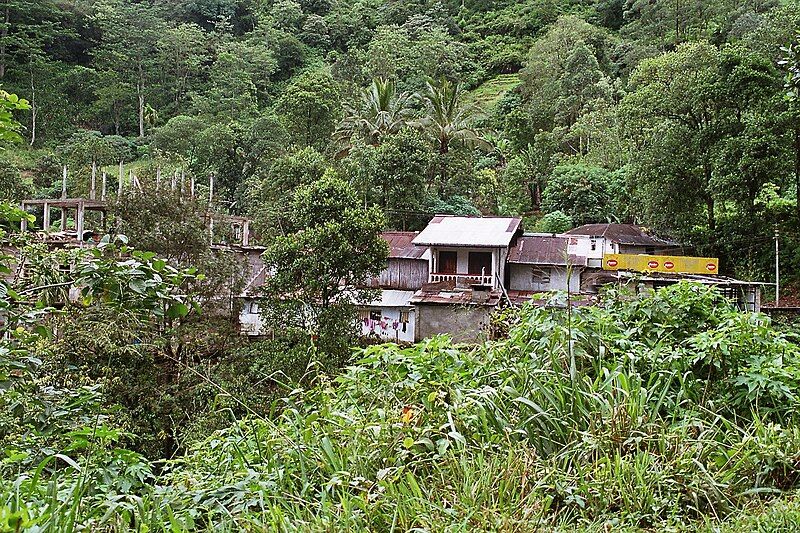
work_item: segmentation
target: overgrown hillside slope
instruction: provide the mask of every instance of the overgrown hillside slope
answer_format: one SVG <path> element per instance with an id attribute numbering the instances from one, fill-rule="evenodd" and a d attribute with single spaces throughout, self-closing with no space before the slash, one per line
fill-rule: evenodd
<path id="1" fill-rule="evenodd" d="M 314 387 L 290 392 L 276 407 L 280 414 L 272 420 L 255 413 L 200 442 L 183 457 L 155 465 L 112 445 L 120 435 L 96 425 L 63 436 L 73 443 L 60 455 L 36 467 L 35 458 L 46 451 L 29 448 L 11 455 L 3 462 L 2 525 L 62 532 L 81 524 L 96 530 L 225 530 L 520 531 L 624 528 L 639 529 L 729 530 L 790 528 L 800 515 L 793 493 L 800 478 L 800 427 L 797 423 L 800 349 L 761 315 L 740 314 L 710 290 L 686 284 L 644 299 L 610 294 L 606 305 L 574 310 L 530 306 L 505 316 L 508 338 L 469 349 L 438 337 L 414 347 L 376 346 L 359 353 L 359 362 L 331 381 L 320 378 Z"/>

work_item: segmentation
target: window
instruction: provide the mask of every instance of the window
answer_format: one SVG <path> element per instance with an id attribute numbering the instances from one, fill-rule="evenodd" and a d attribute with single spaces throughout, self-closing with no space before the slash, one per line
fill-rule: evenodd
<path id="1" fill-rule="evenodd" d="M 597 242 L 596 238 L 592 237 L 590 241 L 591 249 L 592 251 L 596 250 L 597 246 Z"/>
<path id="2" fill-rule="evenodd" d="M 468 273 L 472 275 L 479 275 L 490 276 L 492 273 L 492 252 L 469 252 L 468 259 Z"/>
<path id="3" fill-rule="evenodd" d="M 453 251 L 440 251 L 438 254 L 439 263 L 438 268 L 438 273 L 454 274 L 457 273 L 457 252 Z"/>
<path id="4" fill-rule="evenodd" d="M 408 323 L 410 320 L 410 315 L 409 311 L 401 311 L 400 314 L 400 319 L 399 321 L 404 324 Z"/>
<path id="5" fill-rule="evenodd" d="M 534 267 L 532 270 L 532 283 L 535 285 L 545 285 L 550 284 L 551 278 L 551 274 L 550 269 L 544 268 L 538 268 Z"/>
<path id="6" fill-rule="evenodd" d="M 358 313 L 358 317 L 359 321 L 362 321 L 369 320 L 370 316 L 370 310 L 366 309 L 360 309 Z"/>
<path id="7" fill-rule="evenodd" d="M 371 310 L 369 316 L 370 320 L 375 321 L 381 321 L 382 319 L 382 311 L 380 310 Z"/>
<path id="8" fill-rule="evenodd" d="M 249 313 L 252 314 L 258 314 L 259 312 L 259 303 L 254 301 L 250 303 L 249 309 Z"/>

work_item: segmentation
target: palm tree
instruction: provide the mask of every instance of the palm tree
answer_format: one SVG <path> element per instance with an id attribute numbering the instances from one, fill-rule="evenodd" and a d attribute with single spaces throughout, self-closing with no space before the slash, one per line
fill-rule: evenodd
<path id="1" fill-rule="evenodd" d="M 491 148 L 490 143 L 485 140 L 478 129 L 473 126 L 478 113 L 474 107 L 463 102 L 463 91 L 460 84 L 451 82 L 444 77 L 437 82 L 429 78 L 422 93 L 418 97 L 425 109 L 425 115 L 414 124 L 425 131 L 435 140 L 439 153 L 439 187 L 443 187 L 447 182 L 448 155 L 451 145 L 455 142 L 459 142 L 469 146 L 475 146 L 487 149 Z"/>
<path id="2" fill-rule="evenodd" d="M 439 153 L 443 155 L 448 153 L 451 144 L 457 141 L 472 145 L 487 147 L 488 143 L 483 139 L 478 129 L 473 127 L 476 116 L 476 110 L 473 106 L 464 104 L 463 99 L 463 92 L 460 83 L 454 83 L 442 77 L 437 83 L 430 79 L 426 83 L 425 89 L 419 97 L 426 110 L 426 114 L 416 124 L 428 132 L 437 141 Z"/>
<path id="3" fill-rule="evenodd" d="M 358 107 L 347 107 L 346 112 L 346 117 L 337 129 L 335 136 L 346 145 L 345 152 L 349 147 L 349 143 L 353 135 L 359 135 L 368 144 L 375 146 L 380 145 L 384 137 L 397 132 L 409 125 L 413 110 L 410 106 L 411 96 L 406 93 L 397 93 L 395 82 L 385 78 L 375 78 L 370 86 L 362 92 L 361 98 Z"/>

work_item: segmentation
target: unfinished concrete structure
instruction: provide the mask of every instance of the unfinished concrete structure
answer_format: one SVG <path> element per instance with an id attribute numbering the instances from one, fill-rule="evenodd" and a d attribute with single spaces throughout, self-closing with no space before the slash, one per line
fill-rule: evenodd
<path id="1" fill-rule="evenodd" d="M 43 213 L 42 217 L 41 230 L 44 234 L 43 240 L 54 244 L 72 242 L 82 245 L 92 240 L 99 233 L 87 229 L 86 218 L 87 212 L 96 212 L 100 214 L 99 224 L 104 233 L 106 227 L 108 206 L 106 202 L 89 198 L 63 198 L 59 199 L 29 199 L 21 202 L 21 209 L 29 213 L 32 207 L 41 207 Z M 60 211 L 60 220 L 59 229 L 53 233 L 51 226 L 51 216 L 54 209 Z M 66 226 L 70 212 L 74 212 L 73 219 L 75 223 L 75 228 L 71 230 Z M 28 230 L 28 221 L 23 219 L 20 224 L 20 228 L 23 233 Z"/>

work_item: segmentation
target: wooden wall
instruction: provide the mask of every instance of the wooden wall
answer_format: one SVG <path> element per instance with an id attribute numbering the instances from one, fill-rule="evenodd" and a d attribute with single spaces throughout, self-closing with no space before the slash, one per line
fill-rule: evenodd
<path id="1" fill-rule="evenodd" d="M 423 259 L 410 259 L 390 258 L 387 267 L 382 271 L 378 277 L 371 280 L 370 286 L 378 288 L 404 290 L 419 290 L 428 280 L 428 261 Z"/>

